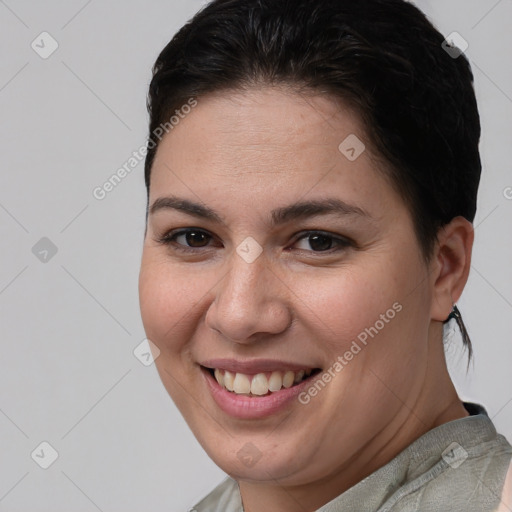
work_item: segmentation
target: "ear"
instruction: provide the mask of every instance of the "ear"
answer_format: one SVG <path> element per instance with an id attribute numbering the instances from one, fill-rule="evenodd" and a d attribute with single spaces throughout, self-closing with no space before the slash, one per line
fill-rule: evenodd
<path id="1" fill-rule="evenodd" d="M 439 229 L 431 265 L 431 277 L 433 284 L 433 293 L 431 307 L 431 319 L 443 322 L 447 319 L 452 309 L 453 304 L 457 302 L 466 284 L 471 266 L 471 255 L 474 239 L 474 231 L 472 223 L 463 217 L 457 216 L 450 223 Z"/>

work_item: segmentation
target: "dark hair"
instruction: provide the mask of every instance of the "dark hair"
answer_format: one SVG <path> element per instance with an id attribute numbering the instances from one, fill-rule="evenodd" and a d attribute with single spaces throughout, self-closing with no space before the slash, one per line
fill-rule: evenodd
<path id="1" fill-rule="evenodd" d="M 381 170 L 403 198 L 411 212 L 416 234 L 426 261 L 430 260 L 439 228 L 460 215 L 472 222 L 475 216 L 481 165 L 479 152 L 480 124 L 470 65 L 464 54 L 449 52 L 442 36 L 419 9 L 403 0 L 213 0 L 180 29 L 158 57 L 154 65 L 147 103 L 150 116 L 150 139 L 161 124 L 170 130 L 169 117 L 189 100 L 216 91 L 241 89 L 252 86 L 285 84 L 339 98 L 356 109 L 364 124 L 368 141 L 387 164 Z M 154 142 L 148 149 L 145 164 L 145 180 L 149 199 L 151 167 L 159 144 Z M 463 331 L 463 340 L 471 360 L 472 350 L 468 334 Z"/>

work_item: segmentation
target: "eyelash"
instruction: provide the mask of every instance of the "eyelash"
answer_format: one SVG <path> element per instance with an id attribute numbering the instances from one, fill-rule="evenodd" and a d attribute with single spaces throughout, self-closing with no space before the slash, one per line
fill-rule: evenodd
<path id="1" fill-rule="evenodd" d="M 156 240 L 156 242 L 171 247 L 172 249 L 183 253 L 196 254 L 200 251 L 209 247 L 190 248 L 181 244 L 176 244 L 175 239 L 180 236 L 193 232 L 203 234 L 212 239 L 214 237 L 204 230 L 196 228 L 188 228 L 186 229 L 182 229 L 175 232 L 169 232 Z M 304 231 L 302 235 L 294 241 L 294 244 L 306 238 L 316 235 L 331 239 L 339 246 L 323 251 L 306 251 L 316 254 L 331 254 L 345 249 L 354 245 L 352 241 L 343 237 L 335 236 L 327 232 L 311 230 L 313 231 Z"/>

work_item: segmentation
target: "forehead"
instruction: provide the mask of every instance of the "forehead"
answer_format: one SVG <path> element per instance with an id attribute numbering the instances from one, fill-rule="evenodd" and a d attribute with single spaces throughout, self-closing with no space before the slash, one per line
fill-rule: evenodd
<path id="1" fill-rule="evenodd" d="M 310 144 L 315 145 L 321 144 L 328 148 L 336 150 L 340 141 L 350 134 L 359 134 L 361 139 L 367 139 L 357 113 L 351 108 L 332 96 L 309 93 L 300 93 L 287 86 L 251 88 L 241 91 L 226 90 L 207 95 L 198 99 L 198 105 L 172 131 L 176 145 L 183 137 L 195 137 L 199 147 L 211 141 L 221 146 L 248 151 L 252 149 L 261 152 L 264 148 L 269 154 L 273 150 L 281 152 L 287 148 L 291 151 L 308 150 Z M 189 127 L 186 134 L 184 127 Z"/>
<path id="2" fill-rule="evenodd" d="M 218 203 L 227 203 L 236 195 L 238 207 L 242 199 L 246 205 L 263 202 L 289 203 L 290 196 L 296 199 L 312 194 L 337 193 L 347 197 L 357 195 L 360 200 L 373 203 L 375 211 L 386 194 L 392 194 L 383 176 L 377 169 L 378 161 L 373 153 L 359 117 L 351 108 L 327 95 L 300 94 L 287 88 L 266 87 L 244 91 L 224 91 L 198 98 L 196 107 L 179 122 L 160 142 L 152 170 L 150 194 L 150 202 L 165 193 L 174 194 L 179 190 L 192 199 L 215 197 Z"/>

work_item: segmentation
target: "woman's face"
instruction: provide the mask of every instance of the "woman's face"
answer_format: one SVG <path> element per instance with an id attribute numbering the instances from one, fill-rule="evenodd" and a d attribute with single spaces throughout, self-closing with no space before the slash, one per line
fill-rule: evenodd
<path id="1" fill-rule="evenodd" d="M 304 96 L 277 88 L 260 88 L 238 93 L 226 92 L 199 98 L 197 105 L 162 139 L 153 165 L 149 201 L 150 209 L 140 275 L 140 306 L 147 337 L 161 350 L 155 362 L 164 385 L 207 454 L 226 472 L 241 480 L 285 482 L 299 484 L 329 478 L 357 459 L 359 465 L 374 459 L 379 447 L 388 444 L 420 398 L 426 367 L 433 285 L 416 240 L 409 211 L 379 170 L 357 115 L 326 97 Z M 199 206 L 186 212 L 183 207 L 193 203 Z M 213 377 L 214 369 L 223 386 Z"/>

